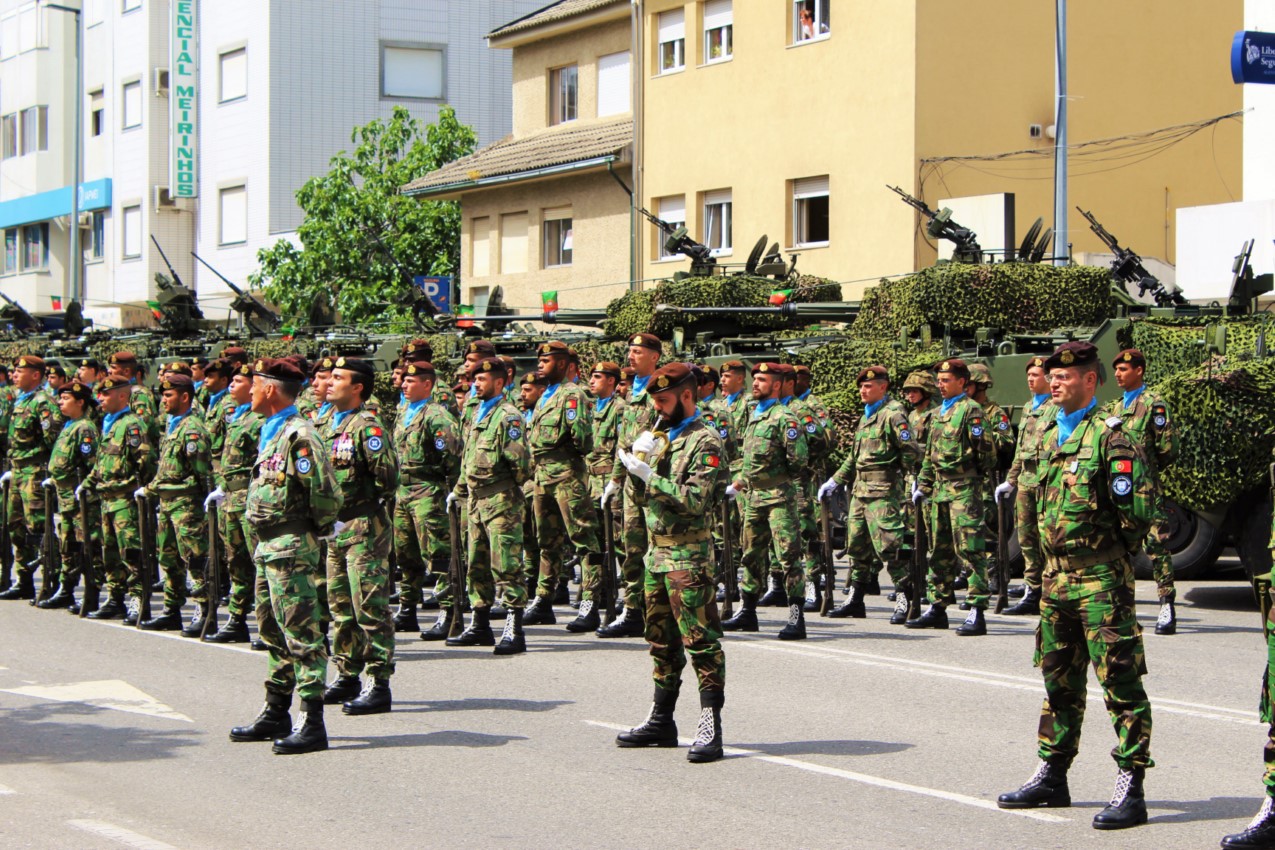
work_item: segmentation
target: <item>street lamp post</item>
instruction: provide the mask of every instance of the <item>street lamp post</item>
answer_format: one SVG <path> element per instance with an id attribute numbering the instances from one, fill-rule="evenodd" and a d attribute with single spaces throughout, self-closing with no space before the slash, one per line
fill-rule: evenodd
<path id="1" fill-rule="evenodd" d="M 81 179 L 81 157 L 83 98 L 82 87 L 83 83 L 82 30 L 82 9 L 54 3 L 46 3 L 44 8 L 73 13 L 75 22 L 75 65 L 76 69 L 72 182 L 70 222 L 70 254 L 69 261 L 70 273 L 69 300 L 83 302 L 82 282 L 82 257 L 79 220 L 79 190 Z"/>

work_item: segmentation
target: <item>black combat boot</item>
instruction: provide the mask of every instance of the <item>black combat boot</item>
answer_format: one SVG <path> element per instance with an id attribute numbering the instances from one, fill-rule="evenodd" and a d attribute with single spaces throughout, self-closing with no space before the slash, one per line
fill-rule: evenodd
<path id="1" fill-rule="evenodd" d="M 864 590 L 864 595 L 868 595 L 877 596 L 881 595 L 881 589 L 879 581 L 879 570 L 875 569 L 870 573 L 869 579 Z"/>
<path id="2" fill-rule="evenodd" d="M 360 715 L 386 713 L 392 711 L 392 697 L 388 679 L 377 678 L 370 681 L 360 694 L 355 698 L 344 703 L 342 710 L 345 715 Z"/>
<path id="3" fill-rule="evenodd" d="M 906 623 L 910 604 L 910 592 L 906 590 L 900 589 L 895 592 L 895 607 L 889 620 L 890 624 L 895 625 L 900 625 Z"/>
<path id="4" fill-rule="evenodd" d="M 1176 616 L 1175 603 L 1173 597 L 1169 597 L 1162 601 L 1160 610 L 1155 627 L 1155 634 L 1160 635 L 1174 635 L 1176 632 Z"/>
<path id="5" fill-rule="evenodd" d="M 1275 847 L 1275 798 L 1266 796 L 1258 813 L 1250 823 L 1242 832 L 1225 836 L 1221 841 L 1221 847 L 1230 850 L 1270 850 Z"/>
<path id="6" fill-rule="evenodd" d="M 644 610 L 640 607 L 626 607 L 620 617 L 604 627 L 598 629 L 595 634 L 599 637 L 606 638 L 641 637 L 645 634 Z"/>
<path id="7" fill-rule="evenodd" d="M 572 569 L 564 566 L 564 574 L 559 578 L 552 604 L 563 605 L 568 605 L 571 600 L 569 582 L 569 578 L 573 573 Z"/>
<path id="8" fill-rule="evenodd" d="M 495 646 L 495 639 L 490 624 L 490 608 L 486 606 L 474 608 L 471 618 L 471 624 L 456 638 L 447 637 L 446 646 Z"/>
<path id="9" fill-rule="evenodd" d="M 439 612 L 435 622 L 429 629 L 421 632 L 420 636 L 422 640 L 429 641 L 445 640 L 449 636 L 453 622 L 452 608 L 450 605 Z"/>
<path id="10" fill-rule="evenodd" d="M 417 614 L 417 610 L 415 605 L 400 604 L 399 610 L 393 619 L 393 624 L 395 633 L 413 631 L 420 631 Z"/>
<path id="11" fill-rule="evenodd" d="M 768 580 L 768 588 L 764 595 L 759 599 L 757 604 L 761 607 L 787 607 L 787 596 L 785 587 L 778 574 L 770 573 Z"/>
<path id="12" fill-rule="evenodd" d="M 182 623 L 180 607 L 167 607 L 160 614 L 142 622 L 138 626 L 141 630 L 154 631 L 184 631 Z"/>
<path id="13" fill-rule="evenodd" d="M 758 632 L 759 626 L 756 611 L 758 600 L 757 594 L 744 591 L 742 596 L 740 609 L 731 617 L 721 622 L 722 631 Z"/>
<path id="14" fill-rule="evenodd" d="M 324 703 L 322 699 L 302 701 L 302 719 L 289 735 L 275 740 L 272 749 L 274 754 L 301 754 L 328 749 L 328 741 L 323 717 Z"/>
<path id="15" fill-rule="evenodd" d="M 822 606 L 822 594 L 819 582 L 815 581 L 807 581 L 805 587 L 805 599 L 803 605 L 804 612 L 809 613 L 815 613 L 820 611 Z"/>
<path id="16" fill-rule="evenodd" d="M 835 618 L 866 618 L 866 609 L 864 599 L 865 587 L 863 582 L 853 582 L 847 591 L 847 595 L 843 604 L 831 610 L 828 616 Z"/>
<path id="17" fill-rule="evenodd" d="M 1021 584 L 1019 585 L 1012 585 L 1009 589 L 1007 595 L 1012 598 L 1020 598 L 1024 596 L 1030 588 L 1025 584 Z"/>
<path id="18" fill-rule="evenodd" d="M 18 573 L 16 584 L 11 585 L 9 589 L 0 594 L 0 600 L 10 601 L 15 600 L 33 600 L 37 598 L 32 573 L 28 572 Z"/>
<path id="19" fill-rule="evenodd" d="M 675 747 L 678 743 L 677 729 L 674 717 L 674 712 L 679 693 L 678 689 L 666 690 L 656 686 L 653 704 L 646 720 L 639 726 L 618 734 L 616 738 L 617 746 L 623 748 L 652 747 Z"/>
<path id="20" fill-rule="evenodd" d="M 967 569 L 962 569 L 962 570 L 952 584 L 952 589 L 956 591 L 968 589 L 968 578 L 970 574 Z"/>
<path id="21" fill-rule="evenodd" d="M 932 603 L 927 610 L 922 613 L 920 617 L 905 622 L 905 627 L 912 629 L 924 629 L 928 628 L 944 630 L 950 628 L 944 604 L 940 603 Z"/>
<path id="22" fill-rule="evenodd" d="M 38 602 L 36 607 L 46 610 L 58 609 L 71 607 L 75 602 L 74 589 L 74 585 L 68 582 L 64 581 L 59 585 L 57 592 L 48 598 Z"/>
<path id="23" fill-rule="evenodd" d="M 107 602 L 103 604 L 95 610 L 85 616 L 89 619 L 100 620 L 106 620 L 117 619 L 125 615 L 125 608 L 122 595 L 113 595 L 108 598 Z"/>
<path id="24" fill-rule="evenodd" d="M 288 734 L 292 728 L 289 710 L 292 696 L 275 694 L 267 691 L 265 704 L 261 712 L 253 722 L 246 726 L 232 728 L 229 735 L 231 742 L 251 742 L 270 741 Z"/>
<path id="25" fill-rule="evenodd" d="M 781 640 L 799 640 L 807 638 L 801 597 L 790 597 L 788 622 L 776 637 Z"/>
<path id="26" fill-rule="evenodd" d="M 1046 761 L 1041 761 L 1033 775 L 1018 790 L 1000 795 L 997 802 L 999 808 L 1009 809 L 1070 807 L 1071 802 L 1067 779 L 1067 767 Z"/>
<path id="27" fill-rule="evenodd" d="M 1113 796 L 1107 807 L 1094 817 L 1092 826 L 1096 829 L 1111 830 L 1128 828 L 1147 823 L 1148 815 L 1144 795 L 1143 782 L 1145 770 L 1141 768 L 1126 769 L 1120 768 L 1118 773 Z"/>
<path id="28" fill-rule="evenodd" d="M 252 651 L 263 652 L 268 651 L 269 647 L 261 638 L 253 638 L 250 643 L 250 648 Z"/>
<path id="29" fill-rule="evenodd" d="M 331 705 L 344 703 L 357 697 L 361 690 L 359 675 L 340 675 L 336 680 L 325 688 L 322 697 L 322 703 Z"/>
<path id="30" fill-rule="evenodd" d="M 127 597 L 125 605 L 126 611 L 123 622 L 126 626 L 137 626 L 139 622 L 141 602 L 136 596 Z M 180 617 L 179 615 L 178 628 L 180 628 Z"/>
<path id="31" fill-rule="evenodd" d="M 552 603 L 548 597 L 536 596 L 523 612 L 522 624 L 527 626 L 538 625 L 551 625 L 556 624 L 556 618 L 552 609 Z"/>
<path id="32" fill-rule="evenodd" d="M 959 636 L 983 636 L 987 634 L 986 622 L 983 608 L 973 608 L 964 622 L 954 632 Z"/>
<path id="33" fill-rule="evenodd" d="M 207 602 L 196 602 L 196 610 L 188 624 L 181 629 L 181 634 L 186 637 L 200 637 L 202 634 L 204 622 L 206 618 L 208 609 Z"/>
<path id="34" fill-rule="evenodd" d="M 67 607 L 68 612 L 76 616 L 82 615 L 87 616 L 98 609 L 100 601 L 100 589 L 95 588 L 94 590 L 90 591 L 86 589 L 82 601 L 77 601 L 73 599 L 72 603 Z"/>
<path id="35" fill-rule="evenodd" d="M 578 616 L 566 626 L 566 631 L 573 633 L 583 633 L 595 631 L 600 627 L 600 616 L 593 600 L 583 600 L 580 605 Z"/>
<path id="36" fill-rule="evenodd" d="M 514 655 L 526 652 L 525 636 L 523 632 L 523 619 L 524 611 L 520 609 L 511 609 L 509 614 L 506 618 L 501 639 L 494 649 L 493 655 Z"/>
<path id="37" fill-rule="evenodd" d="M 724 691 L 703 691 L 700 693 L 701 711 L 696 736 L 687 754 L 687 760 L 693 763 L 705 763 L 719 760 L 723 755 L 721 720 L 721 709 L 724 704 Z"/>
<path id="38" fill-rule="evenodd" d="M 1019 602 L 1005 610 L 1004 614 L 1017 616 L 1022 615 L 1034 616 L 1040 614 L 1040 608 L 1041 590 L 1028 587 Z"/>
<path id="39" fill-rule="evenodd" d="M 205 640 L 211 643 L 225 644 L 234 643 L 245 643 L 250 641 L 250 635 L 244 616 L 231 615 L 223 625 L 213 634 L 208 636 Z"/>

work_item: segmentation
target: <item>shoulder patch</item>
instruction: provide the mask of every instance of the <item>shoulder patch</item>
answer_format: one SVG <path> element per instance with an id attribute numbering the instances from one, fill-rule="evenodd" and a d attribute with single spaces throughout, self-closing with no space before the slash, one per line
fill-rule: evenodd
<path id="1" fill-rule="evenodd" d="M 710 453 L 703 453 L 701 456 L 701 460 L 704 465 L 714 468 L 720 468 L 720 458 L 718 455 Z"/>
<path id="2" fill-rule="evenodd" d="M 296 468 L 299 474 L 306 475 L 312 471 L 313 463 L 309 457 L 299 457 L 296 462 Z"/>
<path id="3" fill-rule="evenodd" d="M 369 450 L 373 452 L 379 452 L 383 447 L 383 440 L 381 436 L 379 436 L 380 429 L 368 429 L 368 431 L 376 430 L 378 434 L 367 437 L 366 444 Z"/>
<path id="4" fill-rule="evenodd" d="M 516 424 L 508 425 L 507 432 L 508 438 L 512 440 L 518 440 L 522 434 L 522 430 L 520 426 Z"/>
<path id="5" fill-rule="evenodd" d="M 799 433 L 796 427 L 789 427 L 786 431 L 786 436 L 788 440 L 792 441 L 797 439 Z M 795 423 L 790 423 L 790 425 L 795 425 Z"/>
<path id="6" fill-rule="evenodd" d="M 899 440 L 905 442 L 910 441 L 911 437 L 911 433 L 906 427 L 898 431 L 898 436 Z"/>

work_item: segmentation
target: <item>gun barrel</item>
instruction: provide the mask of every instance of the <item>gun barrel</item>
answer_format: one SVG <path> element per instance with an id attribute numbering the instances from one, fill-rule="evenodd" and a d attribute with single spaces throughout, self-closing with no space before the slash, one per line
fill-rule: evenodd
<path id="1" fill-rule="evenodd" d="M 582 325 L 593 327 L 599 327 L 607 318 L 607 313 L 605 309 L 561 309 L 554 312 L 545 312 L 540 319 L 545 323 L 550 324 Z"/>
<path id="2" fill-rule="evenodd" d="M 786 318 L 799 318 L 814 321 L 825 321 L 846 322 L 851 321 L 859 314 L 860 302 L 850 302 L 789 302 L 776 306 L 740 307 L 685 307 L 669 304 L 660 304 L 655 307 L 656 313 L 676 313 L 694 315 L 771 315 Z"/>

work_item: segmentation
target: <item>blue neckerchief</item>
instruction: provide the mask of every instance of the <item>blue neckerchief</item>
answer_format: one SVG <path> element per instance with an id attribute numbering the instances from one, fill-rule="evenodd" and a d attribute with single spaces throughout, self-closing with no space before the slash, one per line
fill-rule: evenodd
<path id="1" fill-rule="evenodd" d="M 108 413 L 104 415 L 103 424 L 103 436 L 109 435 L 114 424 L 126 414 L 131 411 L 131 407 L 126 406 L 123 410 L 113 414 Z"/>
<path id="2" fill-rule="evenodd" d="M 245 414 L 251 410 L 251 402 L 236 406 L 233 414 L 232 421 L 237 421 L 242 418 Z"/>
<path id="3" fill-rule="evenodd" d="M 1123 405 L 1124 409 L 1128 409 L 1144 391 L 1147 386 L 1144 384 L 1137 389 L 1123 392 Z"/>
<path id="4" fill-rule="evenodd" d="M 809 389 L 803 393 L 799 394 L 797 397 L 801 400 L 805 401 L 812 393 L 812 389 Z"/>
<path id="5" fill-rule="evenodd" d="M 595 403 L 595 409 L 597 413 L 603 413 L 614 397 L 613 395 L 604 399 L 597 399 Z"/>
<path id="6" fill-rule="evenodd" d="M 263 425 L 259 439 L 259 452 L 264 451 L 265 447 L 277 434 L 281 429 L 285 421 L 290 417 L 298 414 L 297 408 L 292 404 L 266 419 Z"/>
<path id="7" fill-rule="evenodd" d="M 215 409 L 219 402 L 228 392 L 228 388 L 210 395 L 208 403 L 208 410 L 212 410 Z"/>
<path id="8" fill-rule="evenodd" d="M 470 388 L 468 394 L 472 398 L 477 397 L 477 388 L 475 382 Z"/>
<path id="9" fill-rule="evenodd" d="M 318 412 L 320 417 L 326 416 L 328 412 L 332 409 L 334 403 L 328 402 L 324 402 L 320 407 Z"/>
<path id="10" fill-rule="evenodd" d="M 425 406 L 429 404 L 429 398 L 418 401 L 408 403 L 404 415 L 403 424 L 405 428 L 410 426 L 415 417 Z"/>
<path id="11" fill-rule="evenodd" d="M 1048 393 L 1038 394 L 1033 395 L 1032 412 L 1043 406 L 1043 404 L 1050 400 L 1052 394 Z"/>
<path id="12" fill-rule="evenodd" d="M 481 423 L 492 410 L 504 400 L 503 394 L 498 394 L 490 399 L 481 401 L 478 410 L 475 420 L 475 424 Z"/>
<path id="13" fill-rule="evenodd" d="M 651 376 L 646 377 L 634 376 L 631 385 L 632 398 L 635 398 L 644 392 L 650 380 Z"/>
<path id="14" fill-rule="evenodd" d="M 941 414 L 945 415 L 954 407 L 957 402 L 966 396 L 962 395 L 958 395 L 948 399 L 943 399 L 941 405 Z"/>
<path id="15" fill-rule="evenodd" d="M 172 434 L 175 429 L 190 413 L 189 409 L 185 414 L 170 414 L 168 418 L 166 434 Z"/>
<path id="16" fill-rule="evenodd" d="M 793 399 L 793 395 L 788 396 L 781 399 L 781 403 L 786 407 Z"/>
<path id="17" fill-rule="evenodd" d="M 759 402 L 755 408 L 753 414 L 753 419 L 758 419 L 772 407 L 778 403 L 778 399 L 771 398 Z"/>
<path id="18" fill-rule="evenodd" d="M 874 404 L 865 405 L 864 412 L 864 419 L 871 418 L 884 404 L 887 399 L 884 398 Z"/>
<path id="19" fill-rule="evenodd" d="M 335 428 L 339 428 L 343 422 L 352 414 L 357 411 L 358 408 L 354 408 L 346 411 L 337 411 L 333 417 L 333 424 Z"/>
<path id="20" fill-rule="evenodd" d="M 561 382 L 560 382 L 548 387 L 537 402 L 534 409 L 537 410 L 541 408 L 558 390 L 561 386 Z"/>
<path id="21" fill-rule="evenodd" d="M 697 408 L 692 415 L 686 418 L 680 423 L 668 432 L 668 437 L 670 442 L 676 439 L 685 429 L 689 425 L 700 417 L 700 412 Z"/>
<path id="22" fill-rule="evenodd" d="M 406 396 L 405 392 L 400 392 L 400 400 L 399 404 L 403 404 L 407 402 Z"/>
<path id="23" fill-rule="evenodd" d="M 714 392 L 699 401 L 701 402 L 699 403 L 707 405 L 716 398 L 717 393 Z"/>
<path id="24" fill-rule="evenodd" d="M 743 389 L 735 393 L 727 395 L 725 398 L 727 405 L 733 407 L 738 398 L 743 394 Z"/>
<path id="25" fill-rule="evenodd" d="M 1096 406 L 1097 402 L 1096 397 L 1085 407 L 1070 414 L 1065 414 L 1060 406 L 1056 416 L 1056 421 L 1058 428 L 1058 446 L 1064 445 L 1086 414 Z"/>
<path id="26" fill-rule="evenodd" d="M 15 406 L 37 394 L 38 389 L 19 394 L 15 400 Z"/>
<path id="27" fill-rule="evenodd" d="M 534 409 L 530 410 L 526 410 L 522 412 L 523 419 L 526 424 L 530 425 L 531 422 L 534 415 Z"/>

